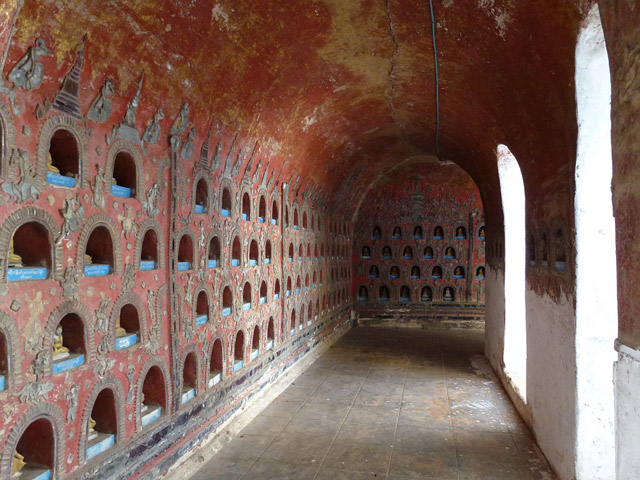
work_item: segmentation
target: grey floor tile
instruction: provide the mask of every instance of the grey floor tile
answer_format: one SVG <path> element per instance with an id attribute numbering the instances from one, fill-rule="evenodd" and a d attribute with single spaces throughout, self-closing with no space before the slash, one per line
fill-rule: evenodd
<path id="1" fill-rule="evenodd" d="M 371 445 L 334 443 L 328 453 L 322 465 L 323 467 L 349 471 L 351 472 L 376 473 L 386 476 L 392 451 L 391 447 L 383 447 Z"/>

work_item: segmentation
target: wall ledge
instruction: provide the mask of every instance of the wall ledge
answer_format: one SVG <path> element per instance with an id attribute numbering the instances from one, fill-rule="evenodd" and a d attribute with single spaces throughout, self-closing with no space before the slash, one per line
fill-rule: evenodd
<path id="1" fill-rule="evenodd" d="M 617 352 L 621 354 L 625 355 L 635 360 L 635 361 L 640 362 L 640 350 L 626 345 L 622 343 L 617 338 L 614 343 L 614 347 Z"/>

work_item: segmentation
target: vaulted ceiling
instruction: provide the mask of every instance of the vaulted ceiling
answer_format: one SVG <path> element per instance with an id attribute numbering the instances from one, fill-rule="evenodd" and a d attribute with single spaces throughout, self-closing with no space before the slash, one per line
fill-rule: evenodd
<path id="1" fill-rule="evenodd" d="M 11 65 L 38 36 L 44 38 L 54 53 L 57 69 L 48 70 L 52 94 L 59 86 L 59 79 L 65 74 L 83 35 L 88 32 L 90 66 L 85 74 L 89 89 L 97 92 L 106 77 L 114 78 L 117 91 L 125 100 L 133 94 L 141 71 L 147 72 L 140 114 L 146 120 L 161 103 L 170 123 L 184 100 L 189 100 L 201 133 L 211 119 L 230 131 L 240 128 L 285 166 L 309 176 L 343 204 L 357 204 L 371 182 L 410 156 L 434 154 L 436 120 L 434 58 L 428 0 L 173 0 L 26 0 L 19 17 L 7 65 Z M 434 0 L 440 83 L 440 157 L 453 160 L 469 172 L 479 186 L 486 208 L 499 205 L 495 152 L 497 143 L 507 143 L 521 164 L 528 189 L 548 196 L 568 190 L 575 153 L 576 127 L 573 80 L 575 43 L 579 27 L 592 0 Z M 10 0 L 0 7 L 0 18 L 10 15 L 18 0 Z M 91 98 L 82 98 L 87 109 Z"/>

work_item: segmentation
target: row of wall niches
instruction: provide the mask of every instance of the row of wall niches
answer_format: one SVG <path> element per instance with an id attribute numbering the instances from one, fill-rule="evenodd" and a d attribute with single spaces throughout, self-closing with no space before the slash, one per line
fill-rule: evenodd
<path id="1" fill-rule="evenodd" d="M 402 251 L 401 259 L 410 260 L 418 257 L 414 257 L 414 248 L 408 244 Z M 449 260 L 457 258 L 456 248 L 452 246 L 448 246 L 444 251 L 443 258 Z M 386 260 L 393 259 L 393 251 L 391 247 L 387 245 L 381 249 L 381 259 Z M 435 258 L 433 246 L 426 246 L 422 251 L 422 259 L 433 259 Z M 360 257 L 365 260 L 372 259 L 372 247 L 366 245 L 362 247 Z"/>
<path id="2" fill-rule="evenodd" d="M 46 279 L 50 277 L 55 263 L 62 261 L 56 255 L 54 234 L 47 223 L 38 218 L 28 218 L 11 234 L 7 251 L 7 268 L 6 277 L 9 282 Z M 110 275 L 118 271 L 116 260 L 119 256 L 119 244 L 115 226 L 106 226 L 101 222 L 97 222 L 95 227 L 89 230 L 86 240 L 81 240 L 79 247 L 83 253 L 78 263 L 81 267 L 80 274 L 89 277 Z M 162 231 L 158 225 L 142 231 L 137 239 L 135 264 L 138 269 L 144 271 L 162 268 L 165 247 L 162 237 Z M 252 267 L 261 264 L 270 265 L 276 252 L 273 248 L 271 240 L 265 240 L 264 247 L 260 248 L 257 239 L 250 240 L 247 252 L 242 250 L 242 239 L 237 235 L 233 239 L 228 261 L 228 267 L 239 267 L 245 262 Z M 196 241 L 194 233 L 186 233 L 180 236 L 177 263 L 178 271 L 198 269 L 198 264 L 196 257 Z M 215 268 L 224 266 L 221 239 L 214 234 L 207 243 L 206 259 L 201 265 L 205 268 Z"/>
<path id="3" fill-rule="evenodd" d="M 463 240 L 467 239 L 467 229 L 463 226 L 458 226 L 455 230 L 451 232 L 453 237 L 458 240 Z M 433 229 L 431 238 L 437 240 L 441 240 L 445 238 L 445 231 L 442 226 L 435 226 Z M 417 240 L 427 238 L 423 233 L 423 227 L 419 225 L 414 227 L 412 236 L 410 238 Z M 390 239 L 403 239 L 402 227 L 397 226 L 392 229 Z M 381 227 L 375 225 L 370 239 L 377 240 L 383 238 L 383 233 Z M 482 225 L 478 230 L 477 235 L 480 240 L 485 240 L 485 229 Z"/>
<path id="4" fill-rule="evenodd" d="M 456 291 L 454 286 L 444 286 L 436 290 L 438 298 L 434 297 L 434 288 L 431 286 L 423 286 L 419 296 L 412 295 L 412 289 L 409 285 L 404 285 L 399 288 L 396 301 L 403 302 L 430 302 L 437 301 L 454 302 L 456 299 Z M 366 302 L 370 301 L 387 302 L 392 301 L 391 296 L 391 289 L 384 285 L 379 287 L 378 291 L 373 293 L 377 293 L 377 297 L 370 297 L 369 287 L 362 285 L 358 287 L 357 298 L 358 302 Z"/>
<path id="5" fill-rule="evenodd" d="M 408 278 L 415 279 L 427 278 L 438 279 L 443 279 L 443 268 L 437 265 L 432 268 L 429 276 L 428 272 L 425 268 L 424 277 L 420 274 L 422 273 L 420 266 L 413 265 L 410 270 L 406 270 L 409 272 Z M 451 269 L 452 274 L 451 276 L 456 279 L 462 279 L 466 278 L 465 268 L 459 265 Z M 390 279 L 397 279 L 401 278 L 401 269 L 397 266 L 392 266 L 389 271 L 388 275 L 384 275 Z M 381 278 L 380 271 L 377 265 L 372 265 L 368 271 L 368 278 Z M 475 274 L 475 278 L 479 280 L 485 280 L 485 266 L 480 266 L 476 268 Z"/>
<path id="6" fill-rule="evenodd" d="M 322 225 L 322 221 L 319 216 L 315 221 L 313 215 L 310 215 L 310 221 L 308 221 L 307 213 L 303 211 L 302 218 L 302 224 L 301 229 L 303 232 L 310 231 L 314 231 L 314 227 L 319 233 L 323 230 Z M 293 212 L 293 224 L 290 223 L 289 218 L 289 208 L 285 207 L 285 213 L 284 224 L 285 228 L 293 228 L 293 230 L 300 230 L 300 225 L 298 213 L 298 209 L 294 207 Z M 333 235 L 340 235 L 347 236 L 347 227 L 345 222 L 336 222 L 329 225 L 329 233 Z"/>

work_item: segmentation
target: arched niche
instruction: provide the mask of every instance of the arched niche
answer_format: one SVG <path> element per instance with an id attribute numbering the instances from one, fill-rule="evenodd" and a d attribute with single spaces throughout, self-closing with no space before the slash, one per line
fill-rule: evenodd
<path id="1" fill-rule="evenodd" d="M 380 275 L 379 270 L 379 269 L 376 265 L 372 265 L 369 270 L 369 275 L 368 273 L 369 278 L 379 278 Z"/>
<path id="2" fill-rule="evenodd" d="M 421 295 L 420 300 L 423 302 L 432 302 L 433 300 L 433 293 L 432 288 L 428 286 L 424 286 L 421 291 Z"/>
<path id="3" fill-rule="evenodd" d="M 413 250 L 411 246 L 408 245 L 404 247 L 402 256 L 404 260 L 405 259 L 412 259 L 413 257 Z"/>
<path id="4" fill-rule="evenodd" d="M 294 336 L 295 335 L 296 327 L 296 310 L 292 309 L 290 316 L 290 322 L 289 326 L 290 336 Z"/>
<path id="5" fill-rule="evenodd" d="M 268 299 L 267 282 L 264 280 L 262 280 L 260 285 L 259 300 L 259 304 L 261 305 L 267 303 Z"/>
<path id="6" fill-rule="evenodd" d="M 367 301 L 369 300 L 369 296 L 368 287 L 364 285 L 359 285 L 358 290 L 357 297 L 358 301 Z"/>
<path id="7" fill-rule="evenodd" d="M 222 217 L 230 217 L 232 214 L 232 196 L 230 187 L 224 184 L 223 184 L 221 188 L 221 192 L 220 196 L 221 200 L 220 206 L 221 210 L 220 211 Z"/>
<path id="8" fill-rule="evenodd" d="M 243 311 L 249 311 L 252 307 L 252 288 L 251 283 L 247 281 L 244 283 L 243 288 L 242 307 Z"/>
<path id="9" fill-rule="evenodd" d="M 442 267 L 436 265 L 436 266 L 433 267 L 431 274 L 432 279 L 441 279 L 443 274 L 442 271 Z"/>
<path id="10" fill-rule="evenodd" d="M 275 327 L 274 318 L 270 316 L 267 325 L 267 337 L 265 347 L 268 351 L 274 347 L 275 339 Z"/>
<path id="11" fill-rule="evenodd" d="M 134 345 L 144 344 L 147 340 L 147 307 L 140 297 L 132 292 L 128 292 L 119 296 L 116 300 L 111 311 L 110 328 L 110 333 L 115 340 L 115 349 L 119 350 L 128 348 Z M 117 331 L 118 318 L 121 327 L 126 332 Z"/>
<path id="12" fill-rule="evenodd" d="M 294 207 L 293 222 L 293 229 L 298 231 L 299 227 L 298 211 L 297 207 Z"/>
<path id="13" fill-rule="evenodd" d="M 28 411 L 11 427 L 4 446 L 1 468 L 3 472 L 12 472 L 14 453 L 18 452 L 24 459 L 25 465 L 21 471 L 23 478 L 35 478 L 39 475 L 43 475 L 49 469 L 50 478 L 63 478 L 65 453 L 64 417 L 58 408 L 51 403 L 42 403 L 34 406 Z M 8 474 L 2 478 L 9 478 Z"/>
<path id="14" fill-rule="evenodd" d="M 406 285 L 402 285 L 399 290 L 399 301 L 403 302 L 407 302 L 411 301 L 411 291 L 410 287 Z"/>
<path id="15" fill-rule="evenodd" d="M 292 285 L 292 281 L 290 276 L 287 277 L 286 286 L 286 297 L 288 297 L 291 295 Z"/>
<path id="16" fill-rule="evenodd" d="M 259 356 L 260 352 L 260 327 L 257 325 L 255 325 L 253 330 L 251 347 L 250 360 L 254 360 Z"/>
<path id="17" fill-rule="evenodd" d="M 92 389 L 85 403 L 82 418 L 82 430 L 80 435 L 79 462 L 83 463 L 96 457 L 100 457 L 103 452 L 108 451 L 114 445 L 123 441 L 125 433 L 125 409 L 124 404 L 125 396 L 121 382 L 116 377 L 108 376 L 97 383 Z M 91 419 L 96 422 L 93 428 L 94 432 L 91 432 Z"/>
<path id="18" fill-rule="evenodd" d="M 309 301 L 307 311 L 307 325 L 311 325 L 313 318 L 313 308 L 312 303 L 313 302 Z"/>
<path id="19" fill-rule="evenodd" d="M 272 203 L 271 216 L 271 224 L 273 225 L 277 225 L 279 220 L 279 208 L 277 200 L 274 199 Z"/>
<path id="20" fill-rule="evenodd" d="M 448 246 L 445 250 L 444 254 L 444 258 L 447 259 L 455 259 L 456 257 L 456 252 L 454 247 L 450 246 Z"/>
<path id="21" fill-rule="evenodd" d="M 4 102 L 0 101 L 0 174 L 5 180 L 8 175 L 9 159 L 15 147 L 15 128 L 13 122 L 13 117 L 9 109 Z"/>
<path id="22" fill-rule="evenodd" d="M 486 275 L 485 270 L 485 266 L 481 265 L 482 266 L 478 266 L 476 270 L 476 278 L 479 280 L 484 280 Z"/>
<path id="23" fill-rule="evenodd" d="M 301 277 L 298 275 L 296 279 L 295 292 L 297 294 L 299 294 L 301 290 Z"/>
<path id="24" fill-rule="evenodd" d="M 402 230 L 400 226 L 395 226 L 392 231 L 392 235 L 391 238 L 394 239 L 401 239 L 402 237 Z"/>
<path id="25" fill-rule="evenodd" d="M 414 227 L 413 236 L 414 239 L 422 239 L 423 237 L 423 231 L 422 226 L 418 225 Z"/>
<path id="26" fill-rule="evenodd" d="M 259 251 L 258 242 L 256 238 L 254 238 L 250 241 L 249 246 L 249 265 L 252 266 L 257 266 L 259 263 Z"/>
<path id="27" fill-rule="evenodd" d="M 88 188 L 89 182 L 87 136 L 83 127 L 79 125 L 74 118 L 64 115 L 53 115 L 43 125 L 39 133 L 37 156 L 37 174 L 43 183 L 58 186 Z M 49 169 L 49 158 L 51 154 L 53 168 Z"/>
<path id="28" fill-rule="evenodd" d="M 438 226 L 434 227 L 433 235 L 433 239 L 437 240 L 441 240 L 444 239 L 444 230 L 441 225 L 436 225 Z"/>
<path id="29" fill-rule="evenodd" d="M 211 388 L 222 380 L 224 371 L 224 349 L 222 339 L 218 338 L 215 338 L 212 343 L 209 358 L 209 368 L 207 384 L 209 388 Z"/>
<path id="30" fill-rule="evenodd" d="M 463 226 L 458 226 L 455 231 L 455 238 L 459 240 L 468 238 L 467 237 L 467 235 L 466 228 Z"/>
<path id="31" fill-rule="evenodd" d="M 195 345 L 191 345 L 185 348 L 182 361 L 181 392 L 181 404 L 184 405 L 193 400 L 199 393 L 198 388 L 199 368 Z"/>
<path id="32" fill-rule="evenodd" d="M 371 248 L 368 246 L 366 245 L 362 247 L 361 256 L 362 259 L 370 259 L 371 257 Z"/>
<path id="33" fill-rule="evenodd" d="M 222 307 L 221 312 L 221 316 L 223 317 L 231 315 L 233 312 L 233 296 L 232 289 L 228 284 L 222 288 L 222 299 L 221 303 Z"/>
<path id="34" fill-rule="evenodd" d="M 267 266 L 271 263 L 272 259 L 272 245 L 270 240 L 267 240 L 265 245 L 264 262 Z"/>
<path id="35" fill-rule="evenodd" d="M 176 256 L 176 265 L 178 271 L 184 271 L 193 270 L 197 268 L 198 263 L 196 246 L 197 242 L 194 234 L 189 227 L 184 227 L 178 231 L 177 238 L 179 238 L 177 251 L 175 252 Z"/>
<path id="36" fill-rule="evenodd" d="M 303 257 L 303 246 L 301 242 L 298 247 L 298 260 L 301 261 L 302 261 Z"/>
<path id="37" fill-rule="evenodd" d="M 419 266 L 417 265 L 415 265 L 411 267 L 410 274 L 410 278 L 413 279 L 419 279 L 421 275 L 421 271 Z"/>
<path id="38" fill-rule="evenodd" d="M 136 198 L 140 200 L 143 198 L 144 188 L 143 178 L 144 180 L 142 155 L 138 148 L 130 140 L 119 138 L 110 145 L 107 162 L 106 177 L 108 188 L 112 195 L 125 198 Z"/>
<path id="39" fill-rule="evenodd" d="M 136 425 L 138 430 L 154 424 L 164 415 L 168 413 L 171 409 L 171 397 L 169 389 L 170 385 L 169 381 L 170 377 L 168 368 L 164 359 L 158 354 L 147 359 L 140 373 L 137 384 L 136 391 Z"/>
<path id="40" fill-rule="evenodd" d="M 0 249 L 5 257 L 4 267 L 0 272 L 0 282 L 20 280 L 35 280 L 43 278 L 42 268 L 46 268 L 45 278 L 52 278 L 58 281 L 62 276 L 62 242 L 54 242 L 60 235 L 60 228 L 55 220 L 45 211 L 31 206 L 27 206 L 19 209 L 6 219 L 0 231 Z M 22 257 L 23 268 L 9 266 L 10 260 L 9 256 L 12 240 L 14 253 Z M 18 272 L 24 269 L 28 267 L 28 271 Z"/>
<path id="41" fill-rule="evenodd" d="M 233 239 L 231 246 L 231 250 L 229 258 L 230 258 L 230 267 L 237 267 L 242 265 L 242 244 L 240 236 L 236 235 Z"/>
<path id="42" fill-rule="evenodd" d="M 94 358 L 94 334 L 92 317 L 87 308 L 76 300 L 71 299 L 62 303 L 52 313 L 47 321 L 43 345 L 45 354 L 49 360 L 44 363 L 45 369 L 43 373 L 47 375 L 60 373 L 77 367 L 83 364 L 92 362 Z M 62 349 L 60 348 L 56 330 L 60 326 L 62 330 Z M 68 356 L 54 355 L 54 348 L 58 351 L 67 349 Z"/>
<path id="43" fill-rule="evenodd" d="M 313 271 L 312 282 L 312 286 L 315 290 L 316 287 L 317 281 L 317 275 L 316 271 Z"/>
<path id="44" fill-rule="evenodd" d="M 465 269 L 463 266 L 459 265 L 454 268 L 453 273 L 453 278 L 456 279 L 463 279 L 466 277 L 465 273 Z"/>
<path id="45" fill-rule="evenodd" d="M 484 241 L 485 241 L 486 237 L 486 232 L 485 225 L 481 225 L 478 230 L 478 236 L 479 240 Z"/>
<path id="46" fill-rule="evenodd" d="M 393 254 L 390 246 L 387 245 L 383 247 L 381 252 L 382 259 L 385 260 L 392 259 Z"/>
<path id="47" fill-rule="evenodd" d="M 567 270 L 568 266 L 568 241 L 566 231 L 566 229 L 561 221 L 556 221 L 553 233 L 553 261 L 554 259 L 553 267 L 556 271 L 563 272 Z"/>
<path id="48" fill-rule="evenodd" d="M 248 192 L 244 192 L 242 198 L 242 220 L 247 221 L 251 221 L 252 218 L 251 213 L 251 198 Z"/>
<path id="49" fill-rule="evenodd" d="M 307 213 L 305 210 L 302 215 L 302 227 L 303 231 L 306 231 L 307 229 L 308 220 Z"/>
<path id="50" fill-rule="evenodd" d="M 442 290 L 442 300 L 446 302 L 454 302 L 456 297 L 455 296 L 455 290 L 453 287 L 449 286 L 445 286 Z"/>
<path id="51" fill-rule="evenodd" d="M 22 381 L 22 348 L 15 321 L 3 312 L 0 312 L 0 376 L 5 377 L 0 381 L 1 385 L 0 391 L 9 389 L 21 385 Z"/>
<path id="52" fill-rule="evenodd" d="M 207 263 L 208 268 L 216 268 L 222 266 L 222 251 L 220 237 L 217 233 L 212 233 L 208 242 Z"/>
<path id="53" fill-rule="evenodd" d="M 260 195 L 259 202 L 257 222 L 260 223 L 265 223 L 267 216 L 265 195 Z"/>
<path id="54" fill-rule="evenodd" d="M 165 245 L 161 225 L 154 219 L 147 219 L 141 224 L 136 241 L 135 259 L 134 268 L 137 270 L 148 270 L 163 269 L 165 262 Z"/>
<path id="55" fill-rule="evenodd" d="M 276 301 L 280 298 L 280 281 L 277 277 L 274 283 L 274 291 L 273 300 Z"/>
<path id="56" fill-rule="evenodd" d="M 193 196 L 194 214 L 208 214 L 210 211 L 210 187 L 209 182 L 205 173 L 201 172 L 196 175 L 193 181 Z"/>
<path id="57" fill-rule="evenodd" d="M 196 289 L 196 293 L 194 296 L 194 301 L 193 310 L 195 313 L 195 325 L 200 326 L 209 323 L 211 311 L 211 296 L 206 284 L 200 284 Z"/>
<path id="58" fill-rule="evenodd" d="M 394 266 L 391 267 L 389 271 L 389 278 L 394 279 L 398 279 L 400 276 L 400 272 L 399 267 L 394 265 Z"/>
<path id="59" fill-rule="evenodd" d="M 233 346 L 233 371 L 234 373 L 240 370 L 244 365 L 244 356 L 245 342 L 244 338 L 245 336 L 244 332 L 241 328 L 236 334 Z"/>
<path id="60" fill-rule="evenodd" d="M 97 214 L 89 218 L 82 230 L 78 244 L 77 260 L 76 264 L 81 267 L 81 274 L 87 276 L 99 276 L 113 274 L 122 275 L 122 257 L 119 231 L 113 220 L 105 214 Z M 88 258 L 84 256 L 88 254 L 91 258 L 91 263 L 88 263 Z"/>
<path id="61" fill-rule="evenodd" d="M 376 225 L 373 228 L 373 230 L 371 238 L 373 240 L 377 240 L 382 238 L 382 231 L 380 226 Z"/>
<path id="62" fill-rule="evenodd" d="M 388 302 L 390 299 L 390 291 L 389 287 L 385 285 L 381 285 L 379 288 L 378 295 L 378 301 L 381 302 Z"/>
<path id="63" fill-rule="evenodd" d="M 289 244 L 288 253 L 288 260 L 289 262 L 293 262 L 294 252 L 293 242 Z"/>

